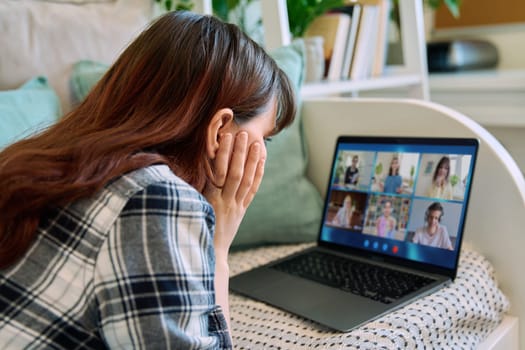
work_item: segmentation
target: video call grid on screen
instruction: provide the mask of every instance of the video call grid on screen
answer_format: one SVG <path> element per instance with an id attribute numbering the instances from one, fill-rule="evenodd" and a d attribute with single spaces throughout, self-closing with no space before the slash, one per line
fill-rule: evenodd
<path id="1" fill-rule="evenodd" d="M 466 199 L 471 183 L 476 149 L 475 145 L 391 144 L 382 144 L 339 143 L 327 193 L 329 200 L 325 208 L 324 220 L 320 240 L 324 242 L 336 243 L 446 268 L 453 268 L 459 253 L 457 249 L 465 219 Z M 442 186 L 434 186 L 434 178 L 438 179 L 447 171 L 448 175 Z"/>

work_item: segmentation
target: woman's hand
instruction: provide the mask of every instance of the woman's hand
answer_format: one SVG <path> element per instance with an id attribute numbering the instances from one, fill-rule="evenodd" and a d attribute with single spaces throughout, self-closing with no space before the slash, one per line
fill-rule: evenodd
<path id="1" fill-rule="evenodd" d="M 216 220 L 214 241 L 216 253 L 221 256 L 227 255 L 228 251 L 248 207 L 257 192 L 263 176 L 265 160 L 263 156 L 262 145 L 257 141 L 248 146 L 248 135 L 246 131 L 241 131 L 235 135 L 235 141 L 232 134 L 224 134 L 220 137 L 218 150 L 214 162 L 214 176 L 213 183 L 209 180 L 204 190 L 203 194 L 212 205 L 215 211 Z"/>
<path id="2" fill-rule="evenodd" d="M 216 261 L 215 266 L 215 279 L 216 303 L 221 306 L 229 326 L 230 323 L 228 294 L 229 269 L 227 260 L 229 249 L 248 206 L 253 199 L 260 185 L 264 172 L 265 152 L 261 149 L 262 145 L 258 141 L 248 146 L 248 134 L 244 131 L 237 133 L 233 141 L 233 134 L 224 134 L 220 136 L 219 147 L 214 160 L 213 178 L 208 181 L 203 192 L 204 195 L 214 208 L 216 220 L 215 228 L 214 243 Z"/>

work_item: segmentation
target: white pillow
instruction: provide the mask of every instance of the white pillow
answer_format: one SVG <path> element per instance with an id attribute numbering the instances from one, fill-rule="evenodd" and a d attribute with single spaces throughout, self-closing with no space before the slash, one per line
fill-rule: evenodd
<path id="1" fill-rule="evenodd" d="M 59 96 L 63 113 L 71 109 L 71 96 L 69 81 L 74 63 L 80 60 L 89 59 L 110 64 L 130 41 L 145 27 L 152 17 L 152 0 L 120 0 L 109 2 L 78 4 L 59 2 L 24 0 L 1 0 L 0 5 L 0 90 L 14 89 L 33 77 L 38 75 L 47 77 L 50 84 Z"/>

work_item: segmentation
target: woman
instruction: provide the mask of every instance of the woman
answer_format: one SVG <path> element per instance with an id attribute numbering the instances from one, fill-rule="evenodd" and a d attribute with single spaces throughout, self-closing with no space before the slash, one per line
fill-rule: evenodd
<path id="1" fill-rule="evenodd" d="M 388 174 L 385 179 L 383 188 L 383 192 L 392 193 L 402 193 L 402 178 L 399 174 L 399 170 L 400 166 L 398 156 L 393 156 L 390 165 Z"/>
<path id="2" fill-rule="evenodd" d="M 433 202 L 427 209 L 425 216 L 425 225 L 417 229 L 413 238 L 413 243 L 421 244 L 444 249 L 452 250 L 453 248 L 446 226 L 439 224 L 444 213 L 444 210 L 442 206 L 439 202 Z"/>
<path id="3" fill-rule="evenodd" d="M 352 158 L 351 165 L 346 168 L 344 182 L 345 185 L 357 185 L 359 178 L 359 172 L 358 165 L 359 159 L 358 155 L 354 155 Z"/>
<path id="4" fill-rule="evenodd" d="M 429 197 L 449 200 L 453 199 L 453 192 L 452 187 L 449 181 L 450 167 L 450 158 L 444 155 L 439 161 L 434 172 L 431 185 L 427 193 Z"/>
<path id="5" fill-rule="evenodd" d="M 123 53 L 80 105 L 47 131 L 9 147 L 0 153 L 0 297 L 11 302 L 0 307 L 0 348 L 178 348 L 231 348 L 228 327 L 228 251 L 239 225 L 261 182 L 266 154 L 264 140 L 292 123 L 295 112 L 295 97 L 288 79 L 267 54 L 236 27 L 213 18 L 185 12 L 175 12 L 164 15 L 143 32 Z"/>
<path id="6" fill-rule="evenodd" d="M 351 221 L 353 213 L 352 202 L 352 198 L 350 195 L 346 195 L 343 200 L 343 204 L 338 210 L 335 216 L 332 221 L 332 224 L 337 226 L 349 228 L 351 227 Z"/>
<path id="7" fill-rule="evenodd" d="M 383 209 L 382 207 L 382 215 L 377 218 L 375 223 L 376 227 L 376 232 L 377 236 L 387 238 L 394 238 L 395 233 L 395 229 L 397 222 L 395 218 L 391 216 L 392 212 L 392 201 L 389 199 L 387 199 L 382 202 Z"/>

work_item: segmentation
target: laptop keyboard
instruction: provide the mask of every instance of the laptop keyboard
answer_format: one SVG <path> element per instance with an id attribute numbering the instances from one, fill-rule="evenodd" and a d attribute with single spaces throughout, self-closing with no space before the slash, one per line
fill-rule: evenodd
<path id="1" fill-rule="evenodd" d="M 404 296 L 434 281 L 433 279 L 387 268 L 317 251 L 313 251 L 281 262 L 272 266 L 272 268 L 334 287 L 387 304 L 391 303 Z"/>

